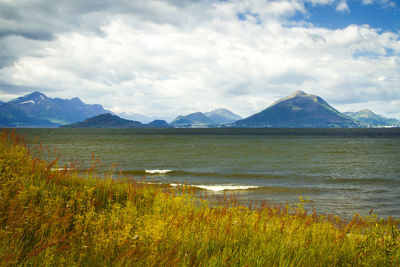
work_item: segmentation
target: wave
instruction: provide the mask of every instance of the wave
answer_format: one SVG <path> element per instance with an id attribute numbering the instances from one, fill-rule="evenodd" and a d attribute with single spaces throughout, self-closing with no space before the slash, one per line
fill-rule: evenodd
<path id="1" fill-rule="evenodd" d="M 61 168 L 51 168 L 51 171 L 64 171 L 66 168 L 67 171 L 73 169 L 68 167 L 67 168 L 63 167 L 59 167 Z"/>
<path id="2" fill-rule="evenodd" d="M 233 191 L 242 190 L 246 190 L 258 188 L 261 186 L 255 186 L 237 185 L 194 185 L 194 187 L 195 187 L 211 191 L 215 192 L 224 191 Z"/>
<path id="3" fill-rule="evenodd" d="M 143 175 L 141 176 L 150 175 L 159 175 L 161 174 L 170 176 L 189 177 L 205 177 L 220 178 L 243 179 L 262 178 L 269 179 L 273 179 L 282 178 L 282 175 L 273 174 L 251 173 L 231 173 L 209 172 L 198 172 L 178 170 L 164 169 L 146 169 L 142 170 L 123 170 L 122 173 L 129 175 Z"/>
<path id="4" fill-rule="evenodd" d="M 164 175 L 168 173 L 172 173 L 174 171 L 167 169 L 143 169 L 141 170 L 124 170 L 123 169 L 122 174 L 129 175 L 139 175 L 143 176 L 148 175 Z"/>
<path id="5" fill-rule="evenodd" d="M 260 188 L 260 186 L 242 185 L 234 185 L 230 184 L 228 185 L 191 185 L 189 186 L 193 187 L 210 191 L 216 192 L 225 191 L 229 191 L 246 190 Z M 182 186 L 182 184 L 177 184 L 171 183 L 170 186 Z"/>
<path id="6" fill-rule="evenodd" d="M 308 188 L 300 187 L 291 187 L 269 186 L 256 185 L 234 184 L 211 184 L 207 185 L 201 184 L 191 184 L 175 183 L 171 183 L 160 181 L 139 181 L 139 183 L 167 186 L 177 187 L 179 186 L 196 188 L 200 190 L 205 190 L 214 192 L 235 191 L 251 191 L 255 190 L 261 193 L 266 194 L 309 194 L 317 192 L 322 192 L 332 190 L 337 190 L 335 189 Z"/>
<path id="7" fill-rule="evenodd" d="M 145 173 L 152 174 L 165 174 L 171 172 L 172 172 L 172 170 L 164 169 L 159 169 L 147 170 L 146 168 Z"/>

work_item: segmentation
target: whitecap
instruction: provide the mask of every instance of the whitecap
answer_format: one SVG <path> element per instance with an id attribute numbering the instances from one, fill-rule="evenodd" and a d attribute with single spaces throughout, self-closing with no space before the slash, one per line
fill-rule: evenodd
<path id="1" fill-rule="evenodd" d="M 224 191 L 245 190 L 258 188 L 261 186 L 242 185 L 191 185 L 189 186 L 194 187 L 211 191 L 216 192 Z M 170 186 L 174 186 L 174 187 L 178 186 L 182 186 L 182 184 L 177 184 L 171 183 Z"/>
<path id="2" fill-rule="evenodd" d="M 71 168 L 66 167 L 68 168 L 63 167 L 61 168 L 51 168 L 51 171 L 64 171 L 66 168 L 66 170 L 70 170 Z"/>
<path id="3" fill-rule="evenodd" d="M 152 170 L 145 170 L 146 173 L 153 174 L 165 174 L 172 171 L 173 170 L 161 169 L 156 169 Z"/>
<path id="4" fill-rule="evenodd" d="M 216 192 L 223 191 L 228 190 L 226 191 L 242 190 L 246 190 L 250 189 L 259 188 L 259 186 L 241 185 L 195 185 L 195 187 L 211 191 Z"/>

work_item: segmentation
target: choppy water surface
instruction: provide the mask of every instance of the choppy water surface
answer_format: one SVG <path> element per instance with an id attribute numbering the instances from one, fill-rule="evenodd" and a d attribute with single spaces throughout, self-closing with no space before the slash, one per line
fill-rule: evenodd
<path id="1" fill-rule="evenodd" d="M 117 162 L 124 173 L 139 178 L 146 176 L 147 181 L 169 184 L 187 183 L 216 194 L 235 192 L 236 196 L 244 201 L 265 200 L 278 203 L 298 201 L 299 196 L 308 197 L 319 212 L 332 212 L 346 218 L 357 212 L 363 215 L 367 214 L 372 207 L 380 217 L 393 216 L 400 219 L 400 129 L 377 130 L 333 130 L 232 130 L 225 129 L 215 130 L 187 130 L 61 129 L 18 129 L 18 133 L 25 133 L 31 141 L 38 136 L 41 142 L 51 147 L 56 146 L 61 153 L 63 162 L 75 160 L 90 161 L 93 151 L 107 166 Z"/>

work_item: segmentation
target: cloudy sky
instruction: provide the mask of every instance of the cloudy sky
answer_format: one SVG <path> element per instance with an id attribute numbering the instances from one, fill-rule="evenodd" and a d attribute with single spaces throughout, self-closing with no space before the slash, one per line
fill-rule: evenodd
<path id="1" fill-rule="evenodd" d="M 171 119 L 178 115 L 224 107 L 244 116 L 258 112 L 278 99 L 298 90 L 320 96 L 342 112 L 370 108 L 375 112 L 400 119 L 400 1 L 394 0 L 158 0 L 0 0 L 0 100 L 4 101 L 38 90 L 50 97 L 71 98 L 77 96 L 87 103 L 98 103 L 117 113 L 136 113 Z"/>

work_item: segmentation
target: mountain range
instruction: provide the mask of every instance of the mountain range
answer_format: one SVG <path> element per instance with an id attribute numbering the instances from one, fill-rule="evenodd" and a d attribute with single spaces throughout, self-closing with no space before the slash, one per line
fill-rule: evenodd
<path id="1" fill-rule="evenodd" d="M 224 108 L 222 108 L 207 112 L 204 113 L 206 116 L 217 124 L 229 124 L 241 119 L 242 119 L 242 117 Z"/>
<path id="2" fill-rule="evenodd" d="M 115 114 L 122 118 L 129 119 L 127 120 L 139 121 L 143 123 L 149 123 L 157 119 L 155 117 L 151 117 L 137 113 L 128 113 L 122 112 Z"/>
<path id="3" fill-rule="evenodd" d="M 155 120 L 147 124 L 144 124 L 138 121 L 134 121 L 121 118 L 119 116 L 108 113 L 104 113 L 106 114 L 101 114 L 91 118 L 89 118 L 81 122 L 76 123 L 68 125 L 60 126 L 66 128 L 168 128 L 170 127 L 166 121 L 160 120 Z"/>
<path id="4" fill-rule="evenodd" d="M 331 127 L 340 128 L 358 127 L 359 123 L 347 116 L 341 113 L 327 103 L 326 101 L 319 97 L 314 95 L 308 94 L 302 91 L 296 91 L 290 96 L 280 99 L 270 106 L 260 112 L 253 115 L 245 119 L 237 121 L 232 125 L 233 127 L 250 128 L 333 128 Z"/>
<path id="5" fill-rule="evenodd" d="M 399 127 L 400 125 L 400 121 L 399 121 L 395 119 L 390 119 L 378 114 L 373 113 L 371 110 L 367 109 L 363 109 L 363 110 L 356 112 L 344 112 L 344 114 L 359 122 L 363 127 L 382 127 L 395 126 Z"/>
<path id="6" fill-rule="evenodd" d="M 78 122 L 97 115 L 100 114 L 109 112 L 111 111 L 106 110 L 100 105 L 96 104 L 92 105 L 83 103 L 78 97 L 70 99 L 50 98 L 40 92 L 33 92 L 33 93 L 22 96 L 0 105 L 0 125 L 4 127 L 56 127 L 62 125 Z"/>
<path id="7" fill-rule="evenodd" d="M 204 113 L 198 112 L 178 117 L 169 124 L 163 120 L 154 120 L 146 124 L 138 121 L 121 118 L 97 104 L 91 105 L 83 103 L 78 97 L 70 99 L 50 98 L 40 92 L 36 92 L 5 102 L 0 101 L 0 126 L 5 127 L 57 127 L 62 125 L 66 127 L 81 128 L 164 128 L 168 127 L 183 128 L 235 127 L 240 128 L 333 128 L 372 127 L 400 127 L 400 121 L 386 118 L 367 109 L 356 112 L 349 112 L 341 113 L 320 97 L 300 91 L 296 91 L 291 95 L 281 99 L 259 112 L 244 119 L 238 115 L 224 108 Z M 139 114 L 134 115 L 148 119 L 150 118 Z"/>
<path id="8" fill-rule="evenodd" d="M 212 111 L 203 113 L 199 112 L 192 113 L 184 116 L 179 116 L 169 124 L 176 128 L 194 128 L 215 127 L 219 127 L 224 125 L 228 125 L 238 120 L 242 119 L 242 117 L 224 108 L 223 108 Z"/>

